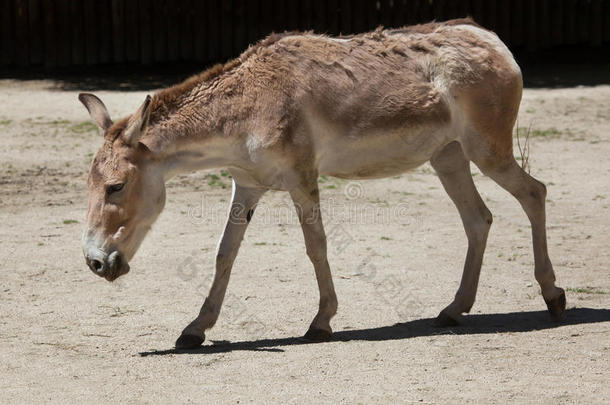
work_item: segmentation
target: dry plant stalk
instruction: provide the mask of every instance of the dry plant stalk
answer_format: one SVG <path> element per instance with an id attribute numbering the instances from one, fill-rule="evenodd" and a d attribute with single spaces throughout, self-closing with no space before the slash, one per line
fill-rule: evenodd
<path id="1" fill-rule="evenodd" d="M 516 134 L 517 144 L 519 152 L 521 159 L 521 165 L 522 169 L 526 171 L 529 175 L 530 171 L 529 157 L 530 155 L 530 142 L 531 128 L 531 124 L 529 125 L 525 134 L 525 139 L 522 147 L 521 142 L 521 130 L 517 122 L 516 129 Z"/>

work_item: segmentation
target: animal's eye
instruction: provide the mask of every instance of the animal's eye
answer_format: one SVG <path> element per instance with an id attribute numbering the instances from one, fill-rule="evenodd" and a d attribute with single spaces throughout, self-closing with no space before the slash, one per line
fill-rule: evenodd
<path id="1" fill-rule="evenodd" d="M 109 185 L 107 188 L 107 194 L 112 194 L 118 192 L 122 190 L 124 186 L 124 183 L 116 183 L 118 184 Z"/>

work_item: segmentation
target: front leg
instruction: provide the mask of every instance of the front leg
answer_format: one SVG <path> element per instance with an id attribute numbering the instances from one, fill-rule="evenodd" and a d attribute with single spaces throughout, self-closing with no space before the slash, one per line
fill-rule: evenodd
<path id="1" fill-rule="evenodd" d="M 201 345 L 205 338 L 204 332 L 215 324 L 218 318 L 229 280 L 233 263 L 237 255 L 239 247 L 252 216 L 255 205 L 264 193 L 265 189 L 255 189 L 239 186 L 233 180 L 233 195 L 228 219 L 218 247 L 216 258 L 216 269 L 212 285 L 197 318 L 186 327 L 176 342 L 176 349 L 188 349 L 195 348 Z"/>
<path id="2" fill-rule="evenodd" d="M 298 214 L 304 236 L 307 253 L 314 267 L 320 294 L 319 309 L 304 338 L 310 341 L 325 341 L 330 340 L 332 333 L 330 321 L 337 311 L 337 301 L 327 256 L 327 244 L 322 222 L 319 201 L 319 192 L 316 178 L 312 177 L 306 184 L 295 189 L 290 192 Z"/>

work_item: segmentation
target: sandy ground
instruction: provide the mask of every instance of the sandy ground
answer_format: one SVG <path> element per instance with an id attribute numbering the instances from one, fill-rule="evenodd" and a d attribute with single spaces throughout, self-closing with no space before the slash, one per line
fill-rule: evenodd
<path id="1" fill-rule="evenodd" d="M 205 346 L 196 352 L 176 353 L 172 345 L 182 329 L 198 312 L 212 275 L 215 246 L 222 229 L 230 192 L 230 180 L 218 170 L 181 176 L 168 184 L 168 206 L 133 261 L 131 273 L 111 284 L 93 275 L 86 267 L 79 247 L 87 199 L 86 172 L 101 139 L 73 90 L 65 91 L 52 81 L 0 81 L 0 402 L 12 403 L 52 401 L 65 403 L 102 402 L 242 403 L 247 402 L 320 403 L 503 403 L 508 401 L 546 403 L 608 403 L 610 399 L 610 192 L 610 86 L 526 90 L 518 126 L 531 129 L 530 160 L 531 173 L 548 185 L 549 247 L 560 285 L 566 289 L 569 309 L 564 325 L 551 324 L 534 277 L 529 225 L 517 202 L 473 167 L 476 182 L 494 216 L 477 301 L 464 326 L 438 330 L 430 322 L 452 298 L 459 282 L 467 242 L 457 213 L 428 164 L 412 173 L 379 181 L 347 182 L 329 178 L 320 179 L 331 263 L 339 300 L 339 312 L 333 321 L 334 342 L 306 345 L 294 338 L 304 334 L 317 308 L 317 289 L 312 267 L 306 257 L 302 236 L 285 193 L 269 193 L 262 200 L 238 256 L 220 321 L 207 335 Z M 115 117 L 134 111 L 147 93 L 98 91 Z"/>

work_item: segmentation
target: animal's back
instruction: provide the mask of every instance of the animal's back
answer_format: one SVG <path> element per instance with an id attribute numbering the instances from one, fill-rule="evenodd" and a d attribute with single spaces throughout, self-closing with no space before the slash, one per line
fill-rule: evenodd
<path id="1" fill-rule="evenodd" d="M 456 85 L 462 87 L 475 86 L 491 74 L 502 75 L 505 70 L 518 71 L 518 67 L 509 52 L 494 34 L 479 27 L 468 18 L 440 23 L 431 23 L 398 29 L 384 30 L 348 37 L 335 38 L 321 35 L 295 33 L 283 35 L 265 46 L 258 48 L 245 62 L 248 73 L 247 78 L 253 87 L 273 95 L 273 99 L 286 102 L 281 107 L 297 112 L 314 108 L 336 124 L 351 127 L 350 135 L 374 129 L 446 123 L 451 119 L 450 102 Z"/>
<path id="2" fill-rule="evenodd" d="M 506 117 L 496 116 L 511 126 L 520 100 L 503 101 L 503 87 L 520 86 L 520 71 L 510 53 L 496 35 L 477 26 L 471 20 L 454 20 L 390 30 L 380 30 L 355 36 L 335 38 L 305 33 L 286 34 L 250 52 L 244 63 L 246 79 L 263 112 L 254 116 L 278 123 L 271 132 L 257 131 L 261 145 L 285 144 L 286 140 L 303 144 L 311 143 L 318 170 L 322 173 L 351 178 L 382 177 L 415 167 L 430 159 L 434 152 L 463 133 L 474 103 L 480 101 L 493 109 L 510 110 Z M 306 130 L 293 134 L 295 125 L 307 126 Z M 472 95 L 484 88 L 484 94 Z"/>

